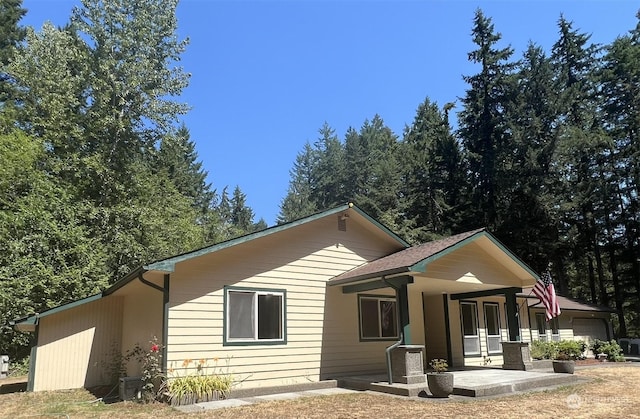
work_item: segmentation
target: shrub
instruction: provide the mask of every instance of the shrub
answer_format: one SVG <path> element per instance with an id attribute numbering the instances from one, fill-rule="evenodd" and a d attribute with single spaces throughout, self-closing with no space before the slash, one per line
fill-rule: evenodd
<path id="1" fill-rule="evenodd" d="M 161 391 L 165 377 L 162 371 L 162 347 L 158 342 L 157 338 L 155 336 L 149 343 L 148 349 L 143 349 L 138 343 L 119 360 L 119 365 L 115 366 L 120 370 L 120 375 L 124 376 L 126 372 L 125 364 L 132 359 L 138 362 L 141 367 L 141 379 L 143 383 L 142 392 L 142 401 L 149 402 L 158 399 L 161 395 Z"/>
<path id="2" fill-rule="evenodd" d="M 571 340 L 553 341 L 544 341 L 536 340 L 531 343 L 530 353 L 532 358 L 540 360 L 543 359 L 570 360 L 581 359 L 587 346 L 585 342 L 580 340 L 576 341 Z"/>
<path id="3" fill-rule="evenodd" d="M 531 343 L 530 350 L 531 357 L 538 360 L 547 359 L 553 359 L 555 351 L 555 347 L 554 342 L 550 342 L 538 340 L 536 340 Z"/>
<path id="4" fill-rule="evenodd" d="M 586 348 L 586 344 L 582 341 L 566 340 L 555 342 L 555 354 L 554 358 L 558 360 L 573 360 L 578 359 L 583 357 L 583 353 Z"/>
<path id="5" fill-rule="evenodd" d="M 591 348 L 595 355 L 602 353 L 607 354 L 607 360 L 617 362 L 624 362 L 625 360 L 620 346 L 615 340 L 607 341 L 602 341 L 596 339 Z"/>
<path id="6" fill-rule="evenodd" d="M 28 375 L 29 371 L 29 356 L 28 356 L 20 360 L 9 363 L 9 370 L 8 377 L 15 377 L 24 376 Z"/>

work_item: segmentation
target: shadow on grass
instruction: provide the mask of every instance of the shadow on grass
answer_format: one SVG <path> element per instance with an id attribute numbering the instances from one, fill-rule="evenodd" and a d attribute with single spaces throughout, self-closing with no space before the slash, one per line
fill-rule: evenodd
<path id="1" fill-rule="evenodd" d="M 11 382 L 4 384 L 0 382 L 0 394 L 7 394 L 21 392 L 25 392 L 27 389 L 27 382 L 26 380 L 24 381 Z"/>
<path id="2" fill-rule="evenodd" d="M 103 403 L 108 404 L 116 403 L 121 401 L 119 395 L 119 385 L 117 384 L 112 386 L 100 386 L 88 388 L 87 391 L 96 397 L 96 399 L 101 399 Z"/>

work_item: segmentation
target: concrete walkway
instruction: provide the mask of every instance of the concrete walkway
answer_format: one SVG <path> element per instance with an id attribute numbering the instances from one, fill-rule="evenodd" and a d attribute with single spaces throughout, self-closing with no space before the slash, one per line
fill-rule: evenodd
<path id="1" fill-rule="evenodd" d="M 295 392 L 282 393 L 267 395 L 235 399 L 230 399 L 206 402 L 183 406 L 176 407 L 177 410 L 189 413 L 223 408 L 244 406 L 262 402 L 278 400 L 289 400 L 304 397 L 321 396 L 341 394 L 357 393 L 359 391 L 341 388 L 323 388 L 325 389 L 310 390 Z"/>
<path id="2" fill-rule="evenodd" d="M 454 371 L 454 395 L 461 397 L 484 397 L 511 394 L 518 392 L 564 385 L 575 384 L 586 381 L 576 376 L 568 374 L 555 374 L 551 372 L 517 371 L 488 368 L 474 370 Z M 411 385 L 395 383 L 390 385 L 379 375 L 338 378 L 339 387 L 283 393 L 206 402 L 177 407 L 181 412 L 196 412 L 204 410 L 243 406 L 267 401 L 280 400 L 288 400 L 304 397 L 354 393 L 366 391 L 372 391 L 378 394 L 385 394 L 424 398 L 431 398 L 425 378 L 425 382 Z"/>

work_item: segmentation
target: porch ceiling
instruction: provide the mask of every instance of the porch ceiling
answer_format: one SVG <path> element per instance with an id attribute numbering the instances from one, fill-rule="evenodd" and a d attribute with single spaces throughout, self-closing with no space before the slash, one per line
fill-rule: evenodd
<path id="1" fill-rule="evenodd" d="M 498 284 L 475 282 L 467 281 L 466 278 L 462 278 L 456 281 L 434 278 L 417 274 L 414 277 L 414 283 L 409 285 L 410 292 L 419 292 L 427 295 L 464 293 L 497 289 L 502 288 L 510 288 L 511 286 L 502 284 Z"/>

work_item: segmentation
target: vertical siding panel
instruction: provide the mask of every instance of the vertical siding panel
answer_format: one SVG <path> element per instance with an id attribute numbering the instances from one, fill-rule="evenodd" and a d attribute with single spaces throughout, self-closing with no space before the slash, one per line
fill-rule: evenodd
<path id="1" fill-rule="evenodd" d="M 103 368 L 110 358 L 112 350 L 111 342 L 119 348 L 121 331 L 120 326 L 122 315 L 122 301 L 119 297 L 110 296 L 43 317 L 40 321 L 34 380 L 34 391 L 88 387 L 107 383 Z"/>

